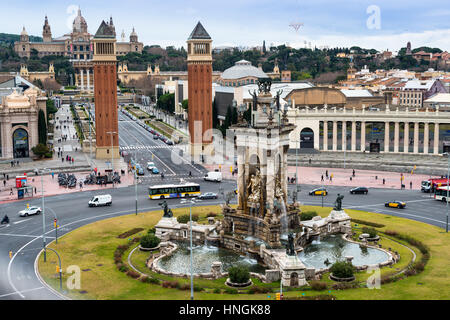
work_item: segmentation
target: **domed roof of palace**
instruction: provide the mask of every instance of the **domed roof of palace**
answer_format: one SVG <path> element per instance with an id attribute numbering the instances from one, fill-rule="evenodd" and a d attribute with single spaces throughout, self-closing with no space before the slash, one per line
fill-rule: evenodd
<path id="1" fill-rule="evenodd" d="M 78 9 L 78 14 L 73 23 L 73 32 L 77 32 L 81 33 L 83 32 L 87 32 L 87 23 L 83 16 L 81 14 L 81 9 Z"/>
<path id="2" fill-rule="evenodd" d="M 266 73 L 265 73 L 260 69 L 256 67 L 252 66 L 250 62 L 245 60 L 241 60 L 237 62 L 236 62 L 234 66 L 229 68 L 224 71 L 221 78 L 225 80 L 230 79 L 237 79 L 249 77 L 263 78 L 267 78 L 268 77 Z"/>
<path id="3" fill-rule="evenodd" d="M 133 29 L 130 35 L 131 36 L 137 36 L 137 32 L 136 34 L 135 29 L 133 26 Z"/>
<path id="4" fill-rule="evenodd" d="M 22 32 L 21 31 L 21 35 L 28 35 L 27 31 L 26 30 L 24 25 Z"/>
<path id="5" fill-rule="evenodd" d="M 14 91 L 11 95 L 10 95 L 6 97 L 4 105 L 10 108 L 29 108 L 31 105 L 28 97 L 24 95 L 20 94 L 15 90 Z"/>

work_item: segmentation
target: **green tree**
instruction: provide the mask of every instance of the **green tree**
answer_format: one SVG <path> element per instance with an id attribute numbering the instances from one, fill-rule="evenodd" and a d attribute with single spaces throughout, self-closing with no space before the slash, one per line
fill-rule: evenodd
<path id="1" fill-rule="evenodd" d="M 39 143 L 39 144 L 32 148 L 33 153 L 41 158 L 44 156 L 45 156 L 50 153 L 50 151 L 48 147 L 46 145 Z"/>
<path id="2" fill-rule="evenodd" d="M 38 130 L 39 144 L 41 144 L 45 145 L 47 142 L 47 128 L 45 116 L 44 112 L 41 110 L 39 110 L 38 115 Z"/>
<path id="3" fill-rule="evenodd" d="M 55 107 L 54 100 L 50 99 L 48 99 L 46 103 L 47 116 L 47 120 L 49 119 L 50 115 L 52 115 L 56 113 L 57 112 L 57 108 Z"/>

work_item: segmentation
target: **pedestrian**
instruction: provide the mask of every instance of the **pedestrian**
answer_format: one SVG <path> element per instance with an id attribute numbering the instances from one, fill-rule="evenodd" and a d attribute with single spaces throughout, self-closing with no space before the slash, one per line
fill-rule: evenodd
<path id="1" fill-rule="evenodd" d="M 35 186 L 34 189 L 35 195 L 37 192 L 37 188 Z"/>
<path id="2" fill-rule="evenodd" d="M 352 176 L 350 176 L 350 181 L 352 181 Z"/>
<path id="3" fill-rule="evenodd" d="M 74 159 L 72 157 L 72 164 L 74 164 Z"/>
<path id="4" fill-rule="evenodd" d="M 51 175 L 52 175 L 52 179 L 54 179 L 54 172 L 52 172 Z"/>
<path id="5" fill-rule="evenodd" d="M 6 185 L 6 180 L 3 180 L 4 188 Z"/>
<path id="6" fill-rule="evenodd" d="M 328 171 L 327 169 L 325 174 L 327 179 L 328 179 Z"/>
<path id="7" fill-rule="evenodd" d="M 383 181 L 383 186 L 385 183 L 385 178 L 383 178 L 382 183 Z"/>
<path id="8" fill-rule="evenodd" d="M 330 174 L 330 183 L 332 181 L 333 175 L 334 174 Z"/>
<path id="9" fill-rule="evenodd" d="M 324 181 L 324 177 L 322 173 L 321 178 L 322 183 Z"/>
<path id="10" fill-rule="evenodd" d="M 6 178 L 7 182 L 9 179 L 9 175 L 7 173 Z"/>
<path id="11" fill-rule="evenodd" d="M 310 157 L 309 162 L 310 165 L 312 161 Z"/>
<path id="12" fill-rule="evenodd" d="M 13 167 L 13 161 L 11 161 L 11 167 Z"/>
<path id="13" fill-rule="evenodd" d="M 13 189 L 11 187 L 10 191 L 10 195 L 13 195 Z"/>
<path id="14" fill-rule="evenodd" d="M 355 170 L 353 168 L 352 175 L 354 178 L 355 176 Z"/>
<path id="15" fill-rule="evenodd" d="M 80 180 L 79 187 L 80 185 L 80 189 L 82 189 L 83 185 L 81 181 Z"/>
<path id="16" fill-rule="evenodd" d="M 410 189 L 412 189 L 412 181 L 410 181 Z"/>
<path id="17" fill-rule="evenodd" d="M 64 157 L 61 158 L 62 162 L 64 162 Z"/>

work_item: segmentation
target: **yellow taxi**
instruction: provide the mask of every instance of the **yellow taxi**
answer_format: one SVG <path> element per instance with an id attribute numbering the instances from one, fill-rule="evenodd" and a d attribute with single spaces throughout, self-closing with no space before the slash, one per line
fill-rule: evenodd
<path id="1" fill-rule="evenodd" d="M 322 187 L 320 188 L 314 189 L 308 193 L 310 194 L 308 195 L 321 196 L 326 196 L 328 193 L 326 189 Z"/>
<path id="2" fill-rule="evenodd" d="M 404 208 L 406 207 L 406 203 L 402 201 L 390 201 L 385 203 L 385 207 L 398 208 Z"/>

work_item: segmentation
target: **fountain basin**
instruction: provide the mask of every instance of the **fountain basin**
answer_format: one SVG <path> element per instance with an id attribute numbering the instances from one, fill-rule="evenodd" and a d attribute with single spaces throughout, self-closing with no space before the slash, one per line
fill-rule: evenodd
<path id="1" fill-rule="evenodd" d="M 312 267 L 316 269 L 328 269 L 332 264 L 338 260 L 345 260 L 345 256 L 353 256 L 352 264 L 357 267 L 384 264 L 392 258 L 387 252 L 379 249 L 368 247 L 360 248 L 359 244 L 345 240 L 339 235 L 332 235 L 321 238 L 320 243 L 315 242 L 310 244 L 301 252 L 298 255 L 301 261 L 308 267 Z M 327 266 L 324 262 L 328 259 L 331 264 Z"/>

